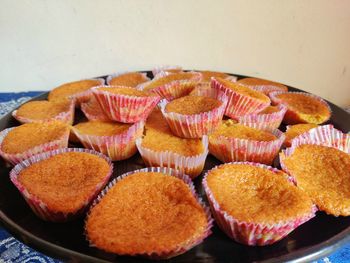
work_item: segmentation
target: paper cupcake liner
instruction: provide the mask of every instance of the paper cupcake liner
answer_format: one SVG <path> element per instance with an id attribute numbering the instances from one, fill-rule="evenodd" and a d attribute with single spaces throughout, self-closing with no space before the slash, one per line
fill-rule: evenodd
<path id="1" fill-rule="evenodd" d="M 84 114 L 88 120 L 93 121 L 99 120 L 100 121 L 108 121 L 110 120 L 108 117 L 101 108 L 100 105 L 94 97 L 91 97 L 89 101 L 87 102 L 81 103 L 81 110 Z M 97 106 L 97 110 L 96 108 Z"/>
<path id="2" fill-rule="evenodd" d="M 169 176 L 173 176 L 182 180 L 187 184 L 191 192 L 196 199 L 198 203 L 202 206 L 206 214 L 208 224 L 206 228 L 200 236 L 194 239 L 189 241 L 185 244 L 179 245 L 177 248 L 164 251 L 145 252 L 143 253 L 128 255 L 131 256 L 139 256 L 154 259 L 165 259 L 173 257 L 184 253 L 200 243 L 207 237 L 212 233 L 211 230 L 213 224 L 213 220 L 211 216 L 209 207 L 207 207 L 200 197 L 196 193 L 194 185 L 190 177 L 176 170 L 170 168 L 160 167 L 150 167 L 126 173 L 116 178 L 110 182 L 94 201 L 91 206 L 86 218 L 88 218 L 90 212 L 92 208 L 100 202 L 100 201 L 112 187 L 120 181 L 128 176 L 138 172 L 158 172 L 163 173 Z M 85 235 L 91 247 L 97 247 L 89 239 L 85 228 Z"/>
<path id="3" fill-rule="evenodd" d="M 227 95 L 228 99 L 227 108 L 226 106 L 225 115 L 233 119 L 237 120 L 239 117 L 250 114 L 255 114 L 260 112 L 270 105 L 270 101 L 266 102 L 253 98 L 236 92 L 231 89 L 227 88 L 219 82 L 214 78 L 212 78 L 211 84 L 211 88 L 219 90 L 223 92 Z"/>
<path id="4" fill-rule="evenodd" d="M 329 120 L 332 114 L 332 111 L 330 107 L 327 102 L 320 97 L 315 95 L 304 92 L 290 92 L 277 91 L 269 93 L 269 96 L 273 104 L 276 105 L 282 104 L 286 106 L 287 108 L 283 121 L 287 124 L 310 123 L 308 121 L 304 119 L 302 115 L 307 115 L 305 114 L 301 114 L 294 110 L 289 106 L 282 100 L 277 97 L 277 95 L 286 93 L 301 94 L 308 97 L 312 98 L 320 102 L 328 108 L 329 114 L 328 118 L 326 118 L 323 122 L 319 123 L 314 123 L 316 124 L 320 124 L 325 122 Z"/>
<path id="5" fill-rule="evenodd" d="M 163 167 L 172 168 L 190 176 L 191 179 L 193 179 L 199 175 L 202 171 L 204 167 L 206 158 L 208 154 L 208 137 L 204 135 L 202 139 L 202 143 L 204 151 L 200 154 L 193 156 L 186 156 L 176 153 L 169 151 L 155 151 L 151 149 L 142 146 L 142 138 L 138 138 L 136 141 L 136 146 L 144 161 L 148 166 L 158 166 Z"/>
<path id="6" fill-rule="evenodd" d="M 129 73 L 133 73 L 135 72 L 130 72 L 126 71 L 124 72 L 114 73 L 110 75 L 108 75 L 106 81 L 107 85 L 111 85 L 110 83 L 112 79 L 121 75 L 123 75 Z M 140 73 L 144 78 L 145 82 L 147 82 L 151 80 L 149 79 L 151 78 L 147 77 L 147 73 Z"/>
<path id="7" fill-rule="evenodd" d="M 261 92 L 267 95 L 269 95 L 271 92 L 280 91 L 286 92 L 289 89 L 286 87 L 287 90 L 284 89 L 277 86 L 271 85 L 246 85 L 253 89 L 257 91 Z"/>
<path id="8" fill-rule="evenodd" d="M 65 222 L 74 219 L 84 213 L 88 205 L 97 195 L 100 191 L 107 183 L 112 173 L 113 169 L 113 165 L 109 159 L 105 156 L 95 151 L 77 148 L 64 148 L 46 152 L 31 157 L 18 164 L 11 170 L 10 175 L 10 179 L 20 192 L 28 204 L 36 215 L 42 219 L 46 221 L 59 222 Z M 33 164 L 49 158 L 58 154 L 65 153 L 67 152 L 81 152 L 93 154 L 98 156 L 102 158 L 108 162 L 110 169 L 108 173 L 100 183 L 96 185 L 95 189 L 91 194 L 86 200 L 83 206 L 78 210 L 73 213 L 66 213 L 54 211 L 48 207 L 45 203 L 36 196 L 28 192 L 28 190 L 21 183 L 18 179 L 20 172 Z"/>
<path id="9" fill-rule="evenodd" d="M 126 123 L 134 123 L 146 119 L 150 113 L 160 100 L 160 97 L 156 96 L 141 97 L 125 95 L 115 94 L 110 93 L 106 91 L 100 90 L 97 88 L 106 87 L 123 87 L 121 86 L 100 86 L 92 89 L 92 92 L 96 99 L 100 103 L 101 108 L 110 120 Z"/>
<path id="10" fill-rule="evenodd" d="M 210 92 L 207 90 L 212 90 L 210 83 L 211 82 L 202 82 L 198 83 L 195 87 L 188 95 L 195 96 L 202 96 L 200 95 L 204 93 L 202 92 Z"/>
<path id="11" fill-rule="evenodd" d="M 182 71 L 182 67 L 178 66 L 174 66 L 167 65 L 163 66 L 157 67 L 153 69 L 152 68 L 152 73 L 155 78 L 157 75 L 167 73 L 167 70 L 177 70 Z"/>
<path id="12" fill-rule="evenodd" d="M 123 160 L 127 159 L 134 155 L 137 151 L 135 143 L 136 139 L 141 137 L 143 132 L 144 122 L 140 121 L 132 125 L 126 132 L 119 134 L 111 136 L 100 136 L 83 134 L 77 129 L 73 125 L 72 130 L 84 147 L 90 149 L 100 152 L 108 156 L 112 161 L 116 161 Z"/>
<path id="13" fill-rule="evenodd" d="M 284 159 L 292 155 L 296 148 L 301 145 L 308 144 L 326 146 L 335 148 L 344 152 L 350 154 L 350 134 L 346 134 L 334 128 L 333 125 L 323 125 L 325 126 L 320 126 L 312 129 L 294 138 L 291 142 L 291 147 L 282 150 L 279 156 L 280 160 L 281 168 L 286 172 L 295 178 L 290 172 L 284 163 Z"/>
<path id="14" fill-rule="evenodd" d="M 242 124 L 253 128 L 270 131 L 278 128 L 280 125 L 287 110 L 287 108 L 283 105 L 278 105 L 278 107 L 279 111 L 277 112 L 262 114 L 253 114 L 242 116 L 238 118 L 238 122 Z"/>
<path id="15" fill-rule="evenodd" d="M 201 73 L 195 72 L 190 72 L 194 74 L 194 76 L 189 80 L 176 80 L 169 83 L 150 90 L 148 91 L 159 95 L 161 97 L 170 101 L 177 98 L 188 95 L 195 87 L 201 80 L 202 76 Z M 142 90 L 153 81 L 154 81 L 162 77 L 169 75 L 171 75 L 171 73 L 166 73 L 164 74 L 159 74 L 152 80 L 148 82 L 144 83 L 141 84 L 137 86 L 137 89 Z"/>
<path id="16" fill-rule="evenodd" d="M 92 95 L 91 89 L 85 91 L 69 96 L 69 98 L 75 101 L 75 106 L 78 107 L 80 106 L 80 104 L 88 101 Z M 105 81 L 103 78 L 98 78 L 94 79 L 86 79 L 89 80 L 98 80 L 100 83 L 95 86 L 97 86 L 104 85 Z"/>
<path id="17" fill-rule="evenodd" d="M 7 135 L 14 127 L 10 128 L 8 128 L 0 132 L 0 156 L 6 160 L 9 164 L 14 165 L 21 162 L 26 159 L 30 158 L 32 156 L 43 152 L 55 150 L 60 148 L 64 148 L 68 147 L 69 131 L 56 140 L 36 146 L 21 153 L 11 154 L 7 153 L 2 150 L 2 143 L 4 139 Z"/>
<path id="18" fill-rule="evenodd" d="M 276 129 L 270 132 L 278 138 L 272 141 L 257 141 L 245 139 L 234 138 L 230 138 L 223 136 L 213 137 L 209 137 L 209 152 L 221 161 L 225 163 L 229 162 L 238 161 L 244 161 L 255 162 L 270 165 L 272 164 L 274 159 L 277 155 L 284 141 L 285 137 L 284 133 Z"/>
<path id="19" fill-rule="evenodd" d="M 233 82 L 237 82 L 238 78 L 235 76 L 231 76 L 233 75 L 226 77 L 225 79 L 230 81 Z"/>
<path id="20" fill-rule="evenodd" d="M 67 124 L 72 125 L 74 120 L 75 106 L 75 102 L 73 99 L 70 103 L 69 109 L 67 111 L 59 113 L 59 114 L 54 117 L 40 120 L 28 118 L 26 117 L 20 116 L 17 114 L 17 110 L 15 110 L 12 112 L 12 116 L 18 121 L 23 124 L 26 123 L 34 123 L 32 122 L 38 123 L 54 121 L 60 121 Z"/>
<path id="21" fill-rule="evenodd" d="M 282 239 L 299 226 L 314 217 L 317 210 L 316 206 L 312 206 L 310 213 L 298 218 L 293 219 L 286 221 L 281 221 L 274 224 L 263 224 L 241 221 L 236 219 L 225 211 L 216 200 L 207 183 L 207 179 L 208 173 L 204 176 L 202 184 L 210 205 L 211 210 L 216 222 L 222 231 L 226 233 L 229 237 L 242 244 L 253 246 L 263 246 L 272 244 Z M 261 164 L 246 162 L 236 162 L 236 164 L 247 164 L 263 168 L 276 173 L 280 170 Z M 219 166 L 217 166 L 212 169 L 215 169 Z M 277 177 L 281 175 L 276 174 Z M 231 163 L 235 165 L 235 162 Z"/>
<path id="22" fill-rule="evenodd" d="M 219 107 L 214 109 L 210 111 L 197 114 L 190 115 L 186 115 L 173 112 L 166 112 L 166 106 L 168 103 L 168 101 L 164 100 L 160 102 L 159 106 L 167 122 L 173 133 L 177 136 L 185 138 L 199 138 L 203 136 L 203 135 L 207 135 L 214 131 L 218 126 L 223 117 L 224 112 L 227 104 L 227 96 L 223 93 L 219 91 L 215 90 L 202 90 L 199 94 L 203 96 L 211 97 L 219 100 L 223 103 Z"/>

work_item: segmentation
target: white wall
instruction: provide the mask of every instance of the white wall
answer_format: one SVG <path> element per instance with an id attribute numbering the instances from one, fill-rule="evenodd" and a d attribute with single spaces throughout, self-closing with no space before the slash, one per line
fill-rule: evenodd
<path id="1" fill-rule="evenodd" d="M 350 105 L 350 1 L 342 0 L 317 0 L 283 1 L 279 0 L 249 1 L 151 0 L 100 1 L 86 0 L 25 0 L 19 1 L 1 0 L 0 17 L 0 91 L 40 90 L 49 89 L 61 83 L 78 79 L 106 74 L 117 71 L 150 69 L 156 65 L 170 64 L 181 65 L 189 69 L 212 69 L 262 77 L 278 81 L 313 92 L 343 106 Z"/>

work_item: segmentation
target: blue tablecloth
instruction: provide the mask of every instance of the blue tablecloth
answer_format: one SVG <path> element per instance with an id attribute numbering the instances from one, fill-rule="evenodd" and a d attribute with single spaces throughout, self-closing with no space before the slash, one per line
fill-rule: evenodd
<path id="1" fill-rule="evenodd" d="M 5 230 L 0 228 L 0 263 L 25 262 L 39 262 L 43 263 L 48 262 L 52 263 L 60 262 L 59 260 L 53 259 L 34 250 L 25 245 L 13 237 Z M 7 93 L 0 93 L 0 116 L 10 111 L 15 107 L 31 98 L 31 97 L 39 95 L 41 92 L 36 92 Z M 318 261 L 319 262 L 350 262 L 350 243 L 349 243 L 331 255 L 325 258 Z"/>

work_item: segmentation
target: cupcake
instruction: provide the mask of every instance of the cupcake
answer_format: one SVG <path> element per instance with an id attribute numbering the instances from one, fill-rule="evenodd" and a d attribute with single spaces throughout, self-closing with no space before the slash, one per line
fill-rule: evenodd
<path id="1" fill-rule="evenodd" d="M 149 168 L 131 172 L 123 175 L 111 182 L 94 203 L 88 214 L 85 225 L 85 232 L 90 245 L 105 251 L 119 255 L 140 256 L 156 259 L 170 258 L 183 253 L 202 242 L 210 233 L 212 222 L 208 209 L 197 196 L 190 178 L 174 170 L 165 168 Z"/>
<path id="2" fill-rule="evenodd" d="M 80 123 L 72 127 L 73 132 L 86 149 L 93 149 L 110 157 L 112 161 L 117 161 L 129 158 L 137 152 L 135 143 L 136 139 L 142 136 L 144 122 L 143 121 L 132 124 L 98 121 L 89 121 Z"/>
<path id="3" fill-rule="evenodd" d="M 280 153 L 280 162 L 282 167 L 287 173 L 293 177 L 296 182 L 297 187 L 306 192 L 310 197 L 320 210 L 335 216 L 349 216 L 350 214 L 350 153 L 350 147 L 344 152 L 336 148 L 313 144 L 292 145 L 292 147 L 288 148 Z"/>
<path id="4" fill-rule="evenodd" d="M 136 140 L 136 143 L 138 150 L 147 166 L 156 166 L 173 168 L 188 175 L 193 179 L 202 172 L 208 152 L 208 139 L 205 135 L 202 139 L 191 139 L 181 138 L 174 135 L 163 116 L 160 110 L 155 108 L 146 121 L 144 136 Z"/>
<path id="5" fill-rule="evenodd" d="M 321 124 L 329 120 L 331 116 L 331 110 L 328 104 L 321 98 L 317 96 L 310 94 L 302 92 L 271 92 L 270 95 L 271 99 L 274 104 L 282 104 L 287 107 L 287 111 L 284 117 L 284 122 L 287 124 L 309 123 L 316 124 Z"/>
<path id="6" fill-rule="evenodd" d="M 285 139 L 284 146 L 289 147 L 291 146 L 291 141 L 296 137 L 314 128 L 318 127 L 318 125 L 316 124 L 297 124 L 295 125 L 288 125 L 285 134 Z"/>
<path id="7" fill-rule="evenodd" d="M 201 74 L 197 72 L 180 72 L 182 73 L 164 74 L 159 74 L 152 80 L 138 86 L 138 89 L 145 91 L 149 91 L 157 94 L 163 98 L 168 100 L 172 100 L 180 97 L 188 95 L 201 80 Z"/>
<path id="8" fill-rule="evenodd" d="M 89 204 L 105 185 L 112 173 L 113 165 L 107 157 L 94 151 L 70 148 L 56 150 L 42 153 L 31 157 L 25 161 L 18 164 L 11 170 L 10 175 L 11 180 L 21 193 L 35 214 L 43 220 L 55 222 L 63 222 L 74 219 L 83 213 Z"/>
<path id="9" fill-rule="evenodd" d="M 54 122 L 38 123 L 29 123 L 3 130 L 0 134 L 0 155 L 8 162 L 14 165 L 28 158 L 33 155 L 43 152 L 67 147 L 69 134 L 69 126 L 59 121 L 52 121 Z"/>
<path id="10" fill-rule="evenodd" d="M 255 78 L 245 78 L 238 80 L 237 83 L 247 86 L 253 89 L 264 93 L 268 96 L 270 92 L 279 91 L 288 91 L 288 89 L 285 85 L 275 82 L 263 79 Z"/>
<path id="11" fill-rule="evenodd" d="M 12 112 L 12 116 L 21 123 L 40 122 L 61 121 L 67 124 L 72 124 L 74 119 L 74 102 L 66 99 L 50 101 L 31 101 L 26 103 L 22 105 L 16 110 Z"/>
<path id="12" fill-rule="evenodd" d="M 227 74 L 222 72 L 210 71 L 200 71 L 201 75 L 202 73 L 202 78 L 201 82 L 209 82 L 209 83 L 211 82 L 211 78 L 213 77 L 218 78 L 226 78 L 230 76 L 230 75 Z"/>
<path id="13" fill-rule="evenodd" d="M 160 99 L 160 97 L 155 94 L 143 91 L 137 90 L 133 88 L 126 87 L 120 86 L 102 86 L 91 89 L 94 96 L 99 103 L 101 108 L 110 120 L 127 123 L 134 123 L 143 120 L 145 120 L 154 107 L 155 107 Z"/>
<path id="14" fill-rule="evenodd" d="M 285 137 L 283 133 L 278 130 L 266 131 L 253 128 L 240 124 L 238 124 L 231 120 L 223 120 L 216 131 L 209 136 L 209 152 L 222 162 L 245 161 L 256 162 L 271 165 L 274 159 L 277 155 L 283 142 Z"/>
<path id="15" fill-rule="evenodd" d="M 88 102 L 81 103 L 81 110 L 84 114 L 87 119 L 91 121 L 99 120 L 100 121 L 109 121 L 109 119 L 107 115 L 101 108 L 100 104 L 98 102 L 95 97 L 92 96 L 89 100 Z"/>
<path id="16" fill-rule="evenodd" d="M 152 71 L 153 76 L 155 77 L 160 74 L 163 75 L 165 75 L 171 73 L 178 73 L 182 72 L 182 67 L 178 66 L 171 66 L 167 65 L 169 66 L 163 66 L 154 68 Z"/>
<path id="17" fill-rule="evenodd" d="M 137 88 L 135 87 L 150 80 L 147 76 L 146 73 L 134 72 L 125 72 L 127 73 L 115 74 L 111 75 L 107 77 L 107 84 L 111 86 L 123 86 L 132 87 Z"/>
<path id="18" fill-rule="evenodd" d="M 213 89 L 211 92 L 204 93 L 200 96 L 185 96 L 174 100 L 170 102 L 163 101 L 159 104 L 164 117 L 168 123 L 172 132 L 177 136 L 185 138 L 198 138 L 211 133 L 216 129 L 223 116 L 227 101 L 227 97 L 222 93 Z"/>
<path id="19" fill-rule="evenodd" d="M 62 85 L 51 90 L 48 96 L 48 100 L 51 101 L 64 98 L 74 99 L 76 101 L 76 105 L 79 106 L 81 102 L 86 102 L 89 98 L 91 96 L 91 92 L 90 90 L 91 88 L 96 86 L 103 85 L 104 83 L 104 79 L 85 79 L 87 80 L 83 80 L 67 83 Z"/>
<path id="20" fill-rule="evenodd" d="M 216 167 L 206 174 L 203 180 L 203 186 L 211 208 L 215 220 L 221 229 L 231 238 L 240 243 L 252 246 L 261 246 L 271 244 L 283 238 L 300 225 L 311 219 L 315 215 L 316 209 L 308 196 L 301 190 L 288 180 L 286 175 L 280 171 L 269 166 L 254 163 L 242 162 L 224 164 Z"/>
<path id="21" fill-rule="evenodd" d="M 269 97 L 262 93 L 254 90 L 250 88 L 233 82 L 225 79 L 219 78 L 212 78 L 211 84 L 212 88 L 222 91 L 228 96 L 228 103 L 225 111 L 225 115 L 231 118 L 236 119 L 240 117 L 245 115 L 258 113 L 260 112 L 270 105 L 270 101 Z"/>
<path id="22" fill-rule="evenodd" d="M 280 125 L 286 112 L 287 108 L 282 105 L 278 105 L 280 106 L 269 106 L 262 111 L 258 113 L 247 115 L 242 116 L 238 118 L 238 122 L 244 125 L 258 129 L 268 130 L 272 130 L 277 129 Z"/>

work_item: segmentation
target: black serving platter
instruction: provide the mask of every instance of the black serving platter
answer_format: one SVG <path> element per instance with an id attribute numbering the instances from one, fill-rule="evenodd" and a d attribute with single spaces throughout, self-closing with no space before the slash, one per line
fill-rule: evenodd
<path id="1" fill-rule="evenodd" d="M 317 211 L 317 216 L 298 228 L 282 240 L 272 245 L 261 247 L 251 247 L 239 244 L 230 239 L 214 224 L 213 233 L 199 245 L 184 254 L 167 261 L 169 262 L 255 262 L 259 261 L 272 262 L 290 261 L 301 262 L 308 262 L 326 256 L 337 249 L 350 240 L 350 217 L 333 217 Z M 0 161 L 0 219 L 5 228 L 17 238 L 26 244 L 46 254 L 64 261 L 77 262 L 144 262 L 145 259 L 118 256 L 106 253 L 95 248 L 89 247 L 83 234 L 84 218 L 66 223 L 56 223 L 44 222 L 35 216 L 8 177 L 10 170 L 2 159 Z M 336 105 L 329 103 L 333 112 L 330 123 L 344 132 L 350 132 L 350 115 Z M 115 162 L 113 178 L 123 173 L 144 167 L 143 161 L 138 153 L 126 161 Z M 0 130 L 19 125 L 10 114 L 6 114 L 0 121 Z M 220 162 L 209 154 L 206 163 L 204 172 Z M 203 190 L 201 186 L 202 175 L 195 179 L 196 188 L 200 195 L 204 196 Z M 46 99 L 48 93 L 44 93 L 32 100 L 41 100 Z M 80 119 L 84 116 L 78 111 L 76 119 Z M 289 87 L 293 91 L 300 91 L 294 88 Z M 148 70 L 147 75 L 152 76 Z M 240 78 L 245 77 L 236 75 Z"/>

